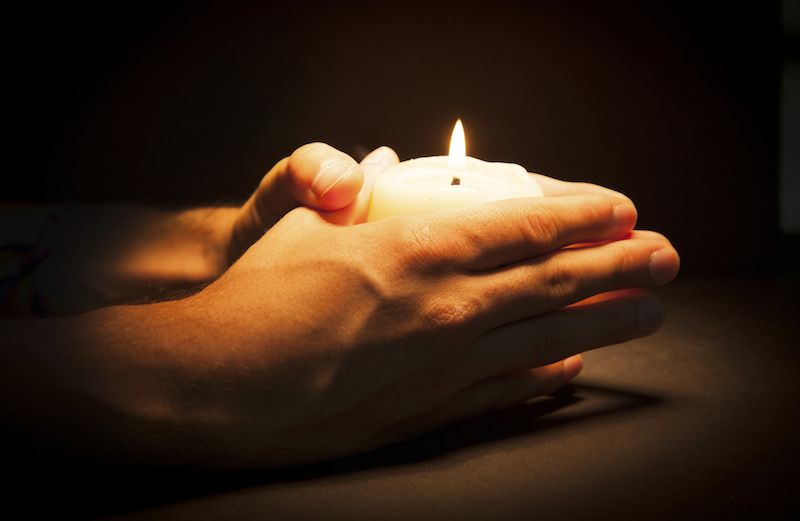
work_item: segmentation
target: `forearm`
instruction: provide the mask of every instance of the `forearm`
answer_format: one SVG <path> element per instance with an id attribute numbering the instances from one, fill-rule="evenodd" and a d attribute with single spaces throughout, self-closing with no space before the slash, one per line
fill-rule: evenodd
<path id="1" fill-rule="evenodd" d="M 0 244 L 13 244 L 17 264 L 24 268 L 24 276 L 13 276 L 13 290 L 6 299 L 7 314 L 25 315 L 31 312 L 33 298 L 39 298 L 45 305 L 48 314 L 74 313 L 108 305 L 164 298 L 196 288 L 216 278 L 227 266 L 226 247 L 237 208 L 211 207 L 177 211 L 166 211 L 129 204 L 104 204 L 100 205 L 76 205 L 61 207 L 0 207 Z"/>
<path id="2" fill-rule="evenodd" d="M 198 460 L 197 438 L 202 431 L 201 422 L 187 423 L 183 408 L 190 408 L 194 382 L 191 375 L 192 353 L 197 351 L 198 328 L 191 325 L 190 315 L 179 302 L 165 302 L 139 306 L 115 306 L 68 318 L 8 320 L 0 322 L 0 334 L 4 340 L 0 356 L 4 434 L 15 434 L 37 452 L 42 445 L 49 454 L 68 454 L 68 458 L 90 459 L 107 463 L 178 464 Z"/>
<path id="3" fill-rule="evenodd" d="M 229 237 L 231 224 L 236 212 L 235 208 L 208 207 L 177 211 L 169 211 L 140 207 L 136 207 L 118 219 L 120 229 L 103 235 L 117 234 L 118 239 L 109 241 L 101 248 L 89 247 L 96 252 L 100 264 L 96 272 L 104 273 L 112 294 L 121 295 L 112 303 L 128 303 L 143 298 L 163 298 L 168 291 L 193 289 L 213 280 L 221 274 L 227 266 L 226 247 Z"/>

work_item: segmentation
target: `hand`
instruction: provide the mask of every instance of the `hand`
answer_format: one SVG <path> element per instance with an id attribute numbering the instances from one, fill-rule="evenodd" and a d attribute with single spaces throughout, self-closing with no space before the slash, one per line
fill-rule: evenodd
<path id="1" fill-rule="evenodd" d="M 610 292 L 665 283 L 676 275 L 679 257 L 667 240 L 655 232 L 632 231 L 637 213 L 629 200 L 598 188 L 554 182 L 548 185 L 553 197 L 502 201 L 473 208 L 391 219 L 350 227 L 333 226 L 316 212 L 301 207 L 289 213 L 247 251 L 220 279 L 189 299 L 151 306 L 108 308 L 97 324 L 126 323 L 113 329 L 137 336 L 134 348 L 113 349 L 101 344 L 81 359 L 99 361 L 77 381 L 94 397 L 134 416 L 165 423 L 183 452 L 166 452 L 180 461 L 230 467 L 295 464 L 355 453 L 419 434 L 451 422 L 504 407 L 553 391 L 581 370 L 580 352 L 650 334 L 658 328 L 663 316 L 657 298 L 643 291 Z"/>
<path id="2" fill-rule="evenodd" d="M 211 207 L 172 212 L 125 204 L 68 207 L 58 212 L 48 225 L 45 212 L 28 209 L 20 215 L 24 225 L 35 224 L 29 235 L 36 237 L 43 228 L 47 230 L 47 243 L 42 248 L 53 252 L 37 270 L 36 289 L 46 297 L 48 312 L 52 314 L 77 313 L 102 306 L 175 296 L 214 280 L 243 252 L 288 211 L 302 204 L 327 212 L 330 220 L 346 224 L 365 214 L 372 177 L 399 159 L 389 147 L 381 147 L 367 156 L 360 165 L 349 156 L 325 144 L 313 143 L 301 147 L 270 169 L 247 202 L 240 208 Z M 18 313 L 23 314 L 30 312 L 29 298 L 19 298 Z M 19 222 L 12 222 L 9 229 L 23 229 Z"/>
<path id="3" fill-rule="evenodd" d="M 280 161 L 265 175 L 257 189 L 237 213 L 231 229 L 228 251 L 227 262 L 232 263 L 248 248 L 289 211 L 301 205 L 320 210 L 327 220 L 339 224 L 351 224 L 365 221 L 372 183 L 376 175 L 399 161 L 397 154 L 389 147 L 380 147 L 369 154 L 358 164 L 349 156 L 323 143 L 312 143 L 298 148 L 291 156 Z"/>

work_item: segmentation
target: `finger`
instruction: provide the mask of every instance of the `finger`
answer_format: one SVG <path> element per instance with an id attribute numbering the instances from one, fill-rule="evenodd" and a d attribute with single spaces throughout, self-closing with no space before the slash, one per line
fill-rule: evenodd
<path id="1" fill-rule="evenodd" d="M 607 195 L 585 194 L 546 198 L 521 198 L 494 202 L 479 206 L 387 220 L 383 226 L 396 228 L 388 231 L 382 230 L 382 234 L 406 239 L 410 244 L 404 245 L 398 258 L 403 262 L 427 265 L 436 268 L 458 268 L 470 270 L 485 270 L 550 253 L 570 244 L 616 239 L 627 235 L 635 224 L 637 216 L 635 208 L 630 200 Z"/>
<path id="2" fill-rule="evenodd" d="M 589 350 L 620 343 L 654 333 L 663 321 L 663 308 L 657 296 L 643 291 L 639 291 L 596 302 L 568 308 L 494 329 L 484 334 L 464 353 L 463 376 L 468 382 L 494 375 L 520 371 L 530 367 L 537 367 Z"/>
<path id="3" fill-rule="evenodd" d="M 333 224 L 346 225 L 365 222 L 371 194 L 372 187 L 375 177 L 389 167 L 399 162 L 398 155 L 389 147 L 383 146 L 374 150 L 363 159 L 360 164 L 364 177 L 363 185 L 355 200 L 349 205 L 341 209 L 330 212 L 321 212 L 324 218 Z"/>
<path id="4" fill-rule="evenodd" d="M 604 302 L 621 298 L 632 297 L 640 295 L 643 290 L 638 288 L 629 288 L 627 289 L 623 289 L 610 291 L 594 295 L 570 305 L 569 308 L 573 308 Z"/>
<path id="5" fill-rule="evenodd" d="M 365 174 L 365 178 L 374 177 L 374 175 L 379 174 L 389 166 L 399 163 L 399 158 L 396 152 L 391 148 L 387 146 L 380 146 L 368 154 L 360 163 Z"/>
<path id="6" fill-rule="evenodd" d="M 273 201 L 277 204 L 284 202 L 299 204 L 324 210 L 336 210 L 350 204 L 355 198 L 361 188 L 363 181 L 363 173 L 357 162 L 350 156 L 324 143 L 311 143 L 298 148 L 288 159 L 285 168 L 274 176 L 273 186 L 279 190 L 271 190 L 268 181 L 263 194 L 267 201 Z M 278 199 L 270 199 L 270 194 L 278 195 Z M 293 201 L 289 200 L 285 195 L 290 195 Z"/>
<path id="7" fill-rule="evenodd" d="M 399 163 L 399 158 L 395 151 L 387 146 L 381 146 L 370 153 L 360 163 L 364 176 L 364 181 L 361 189 L 355 202 L 360 204 L 365 212 L 370 199 L 372 187 L 376 177 L 389 167 Z"/>
<path id="8" fill-rule="evenodd" d="M 535 179 L 542 189 L 544 196 L 551 196 L 577 195 L 586 194 L 594 194 L 609 195 L 622 198 L 628 198 L 622 193 L 599 185 L 582 182 L 570 182 L 560 180 L 536 173 L 528 173 Z"/>
<path id="9" fill-rule="evenodd" d="M 349 156 L 324 143 L 311 143 L 298 148 L 291 156 L 280 161 L 265 175 L 256 190 L 241 208 L 233 226 L 229 257 L 234 260 L 287 212 L 300 205 L 304 205 L 325 210 L 334 210 L 347 206 L 357 197 L 363 181 L 363 173 L 360 166 Z"/>
<path id="10" fill-rule="evenodd" d="M 563 361 L 513 374 L 494 377 L 476 383 L 460 392 L 432 411 L 414 417 L 394 425 L 379 434 L 376 440 L 382 444 L 403 440 L 428 432 L 452 423 L 522 403 L 534 397 L 551 393 L 578 374 L 582 368 L 582 361 L 579 355 Z"/>
<path id="11" fill-rule="evenodd" d="M 581 248 L 564 249 L 549 255 L 514 265 L 502 270 L 474 275 L 467 280 L 464 291 L 479 295 L 478 300 L 492 303 L 491 307 L 482 308 L 482 327 L 495 327 L 556 310 L 598 294 L 621 289 L 650 287 L 666 283 L 676 277 L 680 264 L 678 253 L 661 234 L 633 232 L 630 238 Z"/>
<path id="12" fill-rule="evenodd" d="M 658 239 L 670 245 L 669 240 L 662 234 L 654 231 L 642 230 L 634 230 L 626 237 L 602 241 L 598 241 L 587 243 L 575 243 L 564 247 L 564 249 L 574 249 L 590 247 L 602 245 L 602 244 L 628 238 L 647 239 Z"/>

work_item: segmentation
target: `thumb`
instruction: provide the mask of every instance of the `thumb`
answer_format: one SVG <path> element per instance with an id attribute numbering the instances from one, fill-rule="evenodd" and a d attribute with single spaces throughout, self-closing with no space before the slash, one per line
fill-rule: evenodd
<path id="1" fill-rule="evenodd" d="M 342 209 L 331 212 L 320 212 L 327 221 L 339 225 L 348 225 L 365 222 L 368 211 L 371 196 L 372 186 L 376 177 L 389 167 L 400 161 L 394 150 L 386 146 L 382 146 L 370 153 L 361 161 L 360 165 L 364 175 L 364 180 L 360 191 L 352 203 Z"/>
<path id="2" fill-rule="evenodd" d="M 338 210 L 348 205 L 356 199 L 363 184 L 364 174 L 360 166 L 352 157 L 324 143 L 311 143 L 300 147 L 289 157 L 281 160 L 263 177 L 258 187 L 241 208 L 234 222 L 229 245 L 229 261 L 233 261 L 284 215 L 297 206 L 302 205 L 326 211 Z"/>
<path id="3" fill-rule="evenodd" d="M 352 157 L 326 144 L 320 143 L 312 143 L 297 149 L 289 159 L 286 171 L 287 178 L 297 202 L 306 206 L 328 211 L 341 209 L 351 203 L 357 196 L 363 183 L 364 175 L 360 166 Z"/>
<path id="4" fill-rule="evenodd" d="M 251 198 L 258 203 L 259 210 L 273 216 L 281 216 L 300 204 L 321 210 L 337 210 L 351 203 L 359 193 L 364 176 L 359 164 L 350 156 L 324 143 L 312 143 L 302 146 L 293 152 L 291 156 L 281 161 L 267 173 Z"/>

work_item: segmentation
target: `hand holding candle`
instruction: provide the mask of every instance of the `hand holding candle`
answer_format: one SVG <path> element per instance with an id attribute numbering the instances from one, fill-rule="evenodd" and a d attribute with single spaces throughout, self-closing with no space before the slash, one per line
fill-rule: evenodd
<path id="1" fill-rule="evenodd" d="M 450 158 L 409 161 L 372 194 L 369 183 L 398 159 L 390 149 L 380 149 L 355 168 L 355 160 L 323 144 L 307 145 L 276 165 L 245 206 L 227 215 L 250 217 L 242 255 L 221 276 L 190 297 L 163 302 L 114 306 L 57 320 L 13 321 L 2 337 L 11 341 L 4 360 L 4 380 L 16 405 L 22 392 L 22 425 L 41 425 L 45 436 L 66 431 L 63 410 L 70 410 L 69 419 L 89 426 L 79 439 L 71 436 L 58 442 L 78 443 L 81 456 L 99 453 L 126 461 L 233 467 L 306 463 L 360 452 L 551 392 L 581 371 L 580 352 L 653 333 L 662 319 L 658 298 L 636 289 L 666 283 L 678 272 L 678 254 L 660 233 L 633 231 L 637 212 L 629 199 L 596 186 L 562 182 L 522 171 L 520 167 L 485 163 L 469 158 L 462 152 Z M 372 210 L 391 210 L 394 215 L 465 206 L 445 212 L 380 220 L 363 226 L 337 226 L 364 221 L 369 195 L 375 195 Z M 325 176 L 325 208 L 348 204 L 335 212 L 303 207 L 288 211 L 298 202 L 315 206 L 323 198 L 313 190 L 319 175 Z M 287 213 L 263 234 L 270 216 L 277 218 L 283 209 Z M 131 428 L 108 430 L 121 417 Z M 550 197 L 519 197 L 540 194 L 535 179 Z M 332 176 L 331 159 L 343 168 Z"/>
<path id="2" fill-rule="evenodd" d="M 374 182 L 367 220 L 374 221 L 399 215 L 415 214 L 444 209 L 476 205 L 492 201 L 522 197 L 542 197 L 542 189 L 521 165 L 486 162 L 466 155 L 465 136 L 462 123 L 459 119 L 454 128 L 451 139 L 449 156 L 426 157 L 405 161 L 385 170 Z"/>

